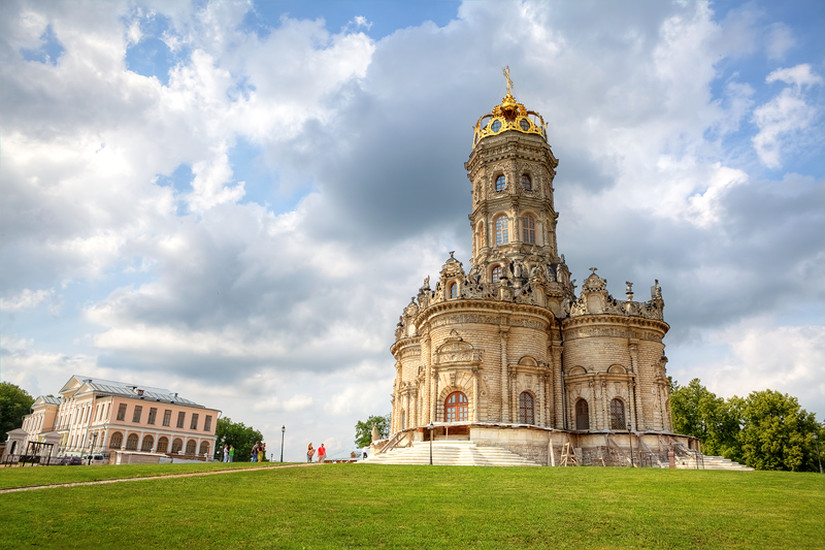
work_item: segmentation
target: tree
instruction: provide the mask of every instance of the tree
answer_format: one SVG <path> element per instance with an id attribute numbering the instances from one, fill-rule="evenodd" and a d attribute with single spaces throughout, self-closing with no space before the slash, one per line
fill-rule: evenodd
<path id="1" fill-rule="evenodd" d="M 814 414 L 800 408 L 797 398 L 772 390 L 754 391 L 746 399 L 736 398 L 743 422 L 743 427 L 739 435 L 743 459 L 746 464 L 757 469 L 765 470 L 818 471 L 817 452 L 814 434 L 822 439 L 823 431 Z"/>
<path id="2" fill-rule="evenodd" d="M 243 423 L 237 422 L 233 422 L 230 418 L 226 417 L 218 419 L 216 426 L 216 439 L 215 458 L 223 460 L 223 449 L 224 445 L 230 445 L 234 446 L 234 461 L 246 462 L 250 460 L 251 451 L 256 442 L 261 442 L 263 439 L 262 433 L 252 427 L 246 427 Z"/>
<path id="3" fill-rule="evenodd" d="M 701 384 L 700 379 L 694 378 L 686 387 L 674 383 L 670 401 L 674 432 L 697 437 L 702 441 L 703 453 L 710 455 L 720 455 L 733 460 L 741 460 L 741 451 L 738 439 L 741 421 L 738 409 L 723 398 L 718 397 Z"/>
<path id="4" fill-rule="evenodd" d="M 0 435 L 5 441 L 5 434 L 10 431 L 22 426 L 23 417 L 29 413 L 34 400 L 29 393 L 14 384 L 7 382 L 0 382 Z"/>
<path id="5" fill-rule="evenodd" d="M 356 431 L 355 440 L 356 447 L 360 448 L 369 446 L 372 440 L 372 430 L 373 426 L 377 427 L 379 433 L 382 438 L 388 438 L 390 426 L 390 413 L 383 416 L 371 416 L 365 421 L 358 421 L 355 426 Z"/>

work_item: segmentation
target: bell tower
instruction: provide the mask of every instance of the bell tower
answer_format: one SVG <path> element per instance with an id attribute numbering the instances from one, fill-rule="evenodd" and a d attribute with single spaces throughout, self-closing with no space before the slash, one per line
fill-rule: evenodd
<path id="1" fill-rule="evenodd" d="M 539 113 L 528 110 L 514 98 L 508 66 L 503 72 L 507 82 L 507 92 L 501 103 L 479 119 L 474 128 L 473 150 L 465 165 L 472 188 L 472 211 L 469 217 L 473 239 L 471 266 L 483 282 L 496 284 L 503 278 L 526 276 L 537 267 L 546 268 L 550 279 L 569 278 L 569 273 L 558 252 L 556 233 L 557 215 L 553 200 L 553 183 L 558 163 L 547 141 L 547 124 Z"/>

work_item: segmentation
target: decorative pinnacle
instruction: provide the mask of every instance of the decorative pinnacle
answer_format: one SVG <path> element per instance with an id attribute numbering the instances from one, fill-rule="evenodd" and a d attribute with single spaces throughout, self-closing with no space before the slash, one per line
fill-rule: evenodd
<path id="1" fill-rule="evenodd" d="M 512 93 L 513 83 L 510 76 L 510 70 L 509 65 L 504 67 L 503 72 L 504 75 L 507 82 L 507 95 L 511 95 Z"/>

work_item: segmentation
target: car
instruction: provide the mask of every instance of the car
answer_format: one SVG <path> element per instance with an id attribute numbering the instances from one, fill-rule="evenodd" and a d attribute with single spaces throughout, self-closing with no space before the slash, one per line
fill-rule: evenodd
<path id="1" fill-rule="evenodd" d="M 83 458 L 79 456 L 65 456 L 61 462 L 62 465 L 83 465 Z"/>

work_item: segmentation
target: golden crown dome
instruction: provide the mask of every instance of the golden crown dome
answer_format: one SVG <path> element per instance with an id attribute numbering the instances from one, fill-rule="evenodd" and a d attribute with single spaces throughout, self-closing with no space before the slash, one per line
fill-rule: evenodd
<path id="1" fill-rule="evenodd" d="M 512 93 L 513 86 L 508 65 L 503 71 L 507 82 L 507 93 L 500 104 L 494 107 L 491 113 L 481 116 L 474 127 L 474 137 L 473 146 L 477 145 L 483 138 L 494 135 L 498 135 L 507 131 L 517 131 L 522 133 L 537 134 L 547 140 L 546 124 L 543 118 L 539 113 L 527 110 L 524 105 L 516 101 Z"/>

